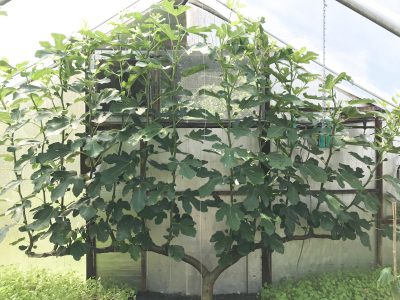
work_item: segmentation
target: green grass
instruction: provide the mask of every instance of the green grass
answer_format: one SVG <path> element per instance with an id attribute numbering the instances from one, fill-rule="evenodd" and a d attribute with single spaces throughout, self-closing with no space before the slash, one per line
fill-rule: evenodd
<path id="1" fill-rule="evenodd" d="M 67 300 L 126 300 L 134 295 L 133 289 L 122 288 L 109 284 L 104 284 L 99 280 L 91 280 L 84 282 L 76 273 L 55 273 L 45 270 L 41 270 L 21 271 L 14 267 L 10 267 L 0 266 L 0 299 L 15 300 L 56 300 L 60 299 Z"/>
<path id="2" fill-rule="evenodd" d="M 103 283 L 99 280 L 82 281 L 78 275 L 73 273 L 57 273 L 39 269 L 25 272 L 13 267 L 6 267 L 0 266 L 0 299 L 15 300 L 55 300 L 59 299 L 68 300 L 126 300 L 135 295 L 133 289 L 123 288 L 107 283 Z M 377 281 L 381 270 L 353 273 L 336 273 L 311 277 L 295 282 L 286 282 L 271 286 L 264 287 L 261 292 L 261 300 L 379 300 L 392 299 L 390 287 L 378 287 Z"/>
<path id="3" fill-rule="evenodd" d="M 297 282 L 287 282 L 276 285 L 264 287 L 261 292 L 261 299 L 264 300 L 348 300 L 381 300 L 392 299 L 391 292 L 389 287 L 378 287 L 377 280 L 379 276 L 380 270 L 353 273 L 337 273 L 317 276 L 304 279 Z"/>

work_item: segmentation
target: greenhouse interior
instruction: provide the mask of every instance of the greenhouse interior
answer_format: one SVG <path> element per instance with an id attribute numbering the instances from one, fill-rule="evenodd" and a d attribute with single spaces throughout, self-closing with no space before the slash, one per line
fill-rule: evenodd
<path id="1" fill-rule="evenodd" d="M 400 279 L 398 274 L 399 244 L 397 201 L 400 196 L 400 86 L 397 71 L 400 67 L 400 2 L 393 0 L 277 0 L 191 0 L 49 1 L 0 0 L 0 23 L 2 38 L 0 50 L 0 292 L 0 299 L 32 300 L 63 299 L 71 300 L 186 299 L 212 300 L 327 299 L 400 299 Z"/>

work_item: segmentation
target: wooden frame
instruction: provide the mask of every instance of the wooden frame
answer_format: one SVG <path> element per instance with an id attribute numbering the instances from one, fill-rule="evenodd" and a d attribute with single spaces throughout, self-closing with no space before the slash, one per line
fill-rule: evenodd
<path id="1" fill-rule="evenodd" d="M 375 193 L 378 197 L 380 204 L 380 208 L 375 218 L 376 229 L 375 250 L 375 259 L 374 264 L 378 266 L 382 266 L 382 235 L 380 231 L 381 226 L 385 223 L 383 220 L 383 212 L 382 208 L 383 202 L 383 181 L 382 177 L 383 171 L 383 164 L 379 163 L 375 176 L 377 180 L 375 188 L 365 190 L 371 193 Z M 366 119 L 355 119 L 349 120 L 345 123 L 350 125 L 349 128 L 356 129 L 375 129 L 375 136 L 382 128 L 382 123 L 380 119 L 376 118 L 373 119 L 370 118 Z M 262 280 L 262 284 L 271 284 L 273 280 L 272 267 L 272 253 L 266 250 L 261 250 Z M 202 120 L 187 120 L 189 121 L 179 123 L 179 128 L 189 128 L 210 129 L 221 128 L 220 124 L 209 122 Z M 87 273 L 87 278 L 92 278 L 96 277 L 96 253 L 91 253 L 87 255 L 86 267 Z M 147 263 L 146 256 L 143 252 L 141 257 L 142 275 L 142 284 L 141 288 L 144 292 L 147 288 Z M 327 191 L 337 194 L 355 194 L 358 190 L 350 189 L 336 189 Z M 99 126 L 99 130 L 118 128 L 120 128 L 120 124 L 116 123 L 106 123 Z M 267 154 L 271 151 L 271 147 L 270 143 L 266 143 L 262 150 Z M 220 196 L 227 195 L 229 191 L 216 191 L 215 193 Z M 361 108 L 366 111 L 370 109 L 374 110 L 379 108 L 372 106 Z M 368 126 L 366 123 L 374 121 L 374 126 Z M 269 107 L 266 104 L 263 108 L 265 113 Z M 350 124 L 356 124 L 362 122 L 365 124 L 363 126 Z M 168 126 L 169 122 L 165 121 L 162 125 Z M 222 127 L 228 126 L 228 122 L 224 122 Z M 378 152 L 376 152 L 376 161 L 380 159 L 378 156 Z M 299 126 L 307 127 L 307 124 L 299 124 Z M 141 169 L 141 175 L 146 170 Z M 318 191 L 310 191 L 313 193 L 318 193 Z M 379 139 L 377 135 L 375 139 Z M 141 142 L 141 147 L 144 147 Z"/>

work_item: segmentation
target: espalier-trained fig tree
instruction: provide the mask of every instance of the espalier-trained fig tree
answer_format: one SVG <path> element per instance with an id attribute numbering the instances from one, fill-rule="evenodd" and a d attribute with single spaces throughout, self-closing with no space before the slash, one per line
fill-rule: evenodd
<path id="1" fill-rule="evenodd" d="M 13 176 L 12 180 L 1 188 L 2 197 L 9 205 L 4 215 L 11 215 L 14 222 L 0 229 L 0 241 L 15 222 L 26 237 L 13 242 L 29 256 L 39 257 L 71 255 L 78 260 L 88 253 L 129 252 L 133 259 L 138 259 L 143 251 L 151 251 L 191 265 L 202 274 L 202 300 L 212 300 L 214 283 L 222 272 L 250 253 L 259 249 L 283 253 L 287 242 L 315 238 L 342 240 L 359 238 L 366 247 L 370 244 L 368 232 L 372 223 L 365 212 L 376 213 L 379 201 L 366 188 L 373 180 L 378 160 L 358 154 L 357 147 L 370 147 L 383 152 L 379 140 L 373 141 L 362 136 L 350 137 L 346 130 L 345 120 L 366 117 L 374 112 L 361 112 L 355 107 L 363 101 L 337 101 L 334 85 L 349 78 L 344 74 L 327 76 L 317 95 L 310 95 L 309 86 L 318 82 L 318 76 L 307 71 L 304 67 L 317 56 L 311 52 L 278 47 L 263 30 L 263 22 L 250 21 L 241 17 L 233 23 L 207 27 L 187 27 L 179 23 L 188 6 L 174 7 L 172 2 L 164 1 L 151 12 L 144 15 L 138 13 L 128 14 L 106 34 L 98 31 L 82 30 L 79 35 L 68 39 L 59 34 L 53 34 L 54 42 L 42 42 L 37 55 L 54 61 L 51 67 L 36 66 L 28 70 L 21 66 L 13 67 L 4 60 L 0 62 L 0 73 L 3 79 L 0 86 L 1 156 Z M 199 229 L 191 213 L 195 211 L 205 214 L 215 222 L 223 223 L 226 230 L 215 232 L 210 238 L 220 263 L 211 269 L 205 266 L 200 259 L 185 252 L 185 246 L 176 239 L 182 235 L 195 237 Z M 182 80 L 204 70 L 205 64 L 182 68 L 181 59 L 200 50 L 220 71 L 220 80 L 212 88 L 205 86 L 194 93 L 183 86 Z M 220 170 L 179 146 L 188 138 L 191 145 L 218 157 L 224 170 Z M 188 119 L 198 119 L 221 126 L 219 131 L 200 127 L 183 136 L 179 128 Z M 345 203 L 327 188 L 328 184 L 357 190 L 353 201 Z M 349 145 L 352 155 L 363 167 L 354 167 L 343 161 L 338 164 L 331 163 Z M 176 189 L 181 176 L 203 184 L 198 188 Z M 155 242 L 150 228 L 162 226 L 167 228 L 163 243 Z M 199 107 L 197 99 L 205 97 L 222 110 L 216 113 L 213 107 Z M 253 138 L 259 143 L 257 149 L 237 142 L 242 137 Z M 191 35 L 197 35 L 204 42 L 189 47 L 186 38 Z M 325 149 L 320 149 L 319 138 L 321 134 L 330 137 Z M 39 240 L 45 240 L 53 245 L 52 249 L 40 249 Z M 320 103 L 326 93 L 328 106 L 325 112 Z M 94 249 L 93 239 L 103 242 L 106 246 Z M 149 176 L 148 168 L 156 169 L 161 176 Z M 13 83 L 16 73 L 23 81 L 22 85 Z M 222 200 L 219 190 L 227 190 L 227 199 Z M 208 44 L 210 34 L 216 36 L 215 44 Z M 118 118 L 118 126 L 103 126 Z M 98 58 L 98 49 L 107 49 Z M 118 86 L 110 85 L 111 78 Z"/>

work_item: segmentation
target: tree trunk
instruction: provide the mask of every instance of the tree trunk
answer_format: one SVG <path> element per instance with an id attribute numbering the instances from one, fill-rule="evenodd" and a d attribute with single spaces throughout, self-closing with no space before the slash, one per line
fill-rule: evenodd
<path id="1" fill-rule="evenodd" d="M 213 300 L 213 290 L 216 279 L 214 275 L 213 277 L 212 274 L 210 274 L 203 277 L 202 286 L 201 300 Z"/>

